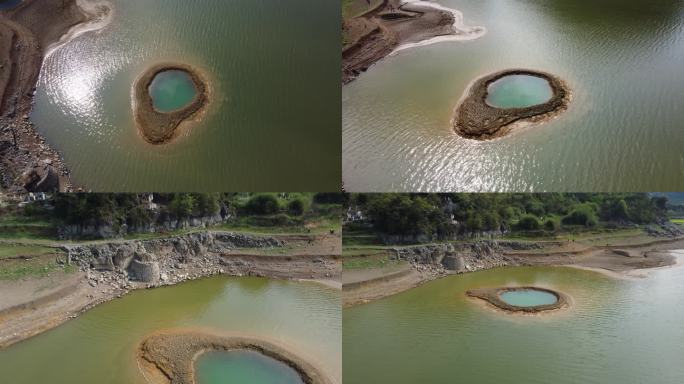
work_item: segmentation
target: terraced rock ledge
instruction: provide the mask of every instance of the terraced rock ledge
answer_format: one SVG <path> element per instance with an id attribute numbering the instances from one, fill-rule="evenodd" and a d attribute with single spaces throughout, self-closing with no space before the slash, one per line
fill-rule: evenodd
<path id="1" fill-rule="evenodd" d="M 195 68 L 185 64 L 173 63 L 156 64 L 150 68 L 138 78 L 134 85 L 134 98 L 133 107 L 135 120 L 143 139 L 152 144 L 162 144 L 170 142 L 176 135 L 179 126 L 184 122 L 194 117 L 208 104 L 209 96 L 207 83 Z M 187 73 L 196 87 L 196 95 L 192 102 L 183 108 L 169 112 L 161 112 L 155 109 L 149 90 L 151 83 L 158 74 L 170 70 L 178 70 Z"/>
<path id="2" fill-rule="evenodd" d="M 172 330 L 154 334 L 147 338 L 140 344 L 138 352 L 138 363 L 150 383 L 195 384 L 194 363 L 201 354 L 210 351 L 251 350 L 285 363 L 299 373 L 304 383 L 309 384 L 328 384 L 333 382 L 314 366 L 288 349 L 268 341 L 250 337 L 221 335 L 199 330 Z"/>
<path id="3" fill-rule="evenodd" d="M 468 89 L 461 102 L 456 106 L 452 123 L 456 133 L 466 138 L 481 140 L 488 140 L 498 138 L 507 135 L 516 127 L 517 123 L 539 123 L 549 120 L 566 110 L 571 100 L 571 93 L 566 83 L 556 76 L 543 72 L 524 69 L 514 69 L 497 72 L 476 80 Z M 490 105 L 486 102 L 489 86 L 496 81 L 504 77 L 512 75 L 525 75 L 539 77 L 548 81 L 553 93 L 552 97 L 545 103 L 523 108 L 498 108 Z"/>
<path id="4" fill-rule="evenodd" d="M 485 288 L 466 291 L 466 295 L 483 300 L 489 304 L 499 309 L 509 313 L 526 314 L 533 314 L 563 309 L 569 307 L 570 303 L 570 298 L 564 293 L 545 288 L 530 286 L 522 287 Z M 557 298 L 556 302 L 552 304 L 533 306 L 515 306 L 504 301 L 501 297 L 504 292 L 521 291 L 526 291 L 531 290 L 540 291 L 552 294 Z"/>

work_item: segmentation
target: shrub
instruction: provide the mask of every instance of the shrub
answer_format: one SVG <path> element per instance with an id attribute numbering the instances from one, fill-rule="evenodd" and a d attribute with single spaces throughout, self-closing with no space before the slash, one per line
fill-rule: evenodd
<path id="1" fill-rule="evenodd" d="M 300 199 L 293 199 L 295 200 L 291 200 L 288 204 L 288 212 L 292 215 L 297 216 L 301 216 L 304 212 L 304 202 Z"/>
<path id="2" fill-rule="evenodd" d="M 518 230 L 528 231 L 532 231 L 541 229 L 541 225 L 540 222 L 536 216 L 527 214 L 521 217 L 516 226 Z"/>
<path id="3" fill-rule="evenodd" d="M 548 218 L 544 221 L 544 229 L 548 231 L 556 232 L 560 230 L 561 226 L 560 220 L 557 216 L 553 216 Z"/>
<path id="4" fill-rule="evenodd" d="M 248 212 L 254 214 L 265 215 L 278 213 L 279 209 L 278 201 L 276 197 L 270 194 L 260 194 L 254 196 L 250 198 L 245 207 Z"/>
<path id="5" fill-rule="evenodd" d="M 562 223 L 568 225 L 580 225 L 588 227 L 594 226 L 598 224 L 598 217 L 596 212 L 591 205 L 587 204 L 578 204 L 573 207 L 569 214 L 562 219 Z"/>

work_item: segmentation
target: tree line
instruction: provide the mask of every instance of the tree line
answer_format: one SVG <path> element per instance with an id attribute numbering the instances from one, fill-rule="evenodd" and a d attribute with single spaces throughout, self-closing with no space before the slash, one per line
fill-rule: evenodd
<path id="1" fill-rule="evenodd" d="M 364 213 L 375 232 L 392 235 L 427 236 L 442 238 L 488 231 L 546 231 L 555 232 L 571 228 L 589 228 L 608 224 L 614 226 L 653 223 L 665 217 L 667 209 L 667 196 L 652 196 L 646 193 L 516 193 L 482 194 L 453 193 L 449 194 L 353 194 L 349 196 L 348 204 Z"/>

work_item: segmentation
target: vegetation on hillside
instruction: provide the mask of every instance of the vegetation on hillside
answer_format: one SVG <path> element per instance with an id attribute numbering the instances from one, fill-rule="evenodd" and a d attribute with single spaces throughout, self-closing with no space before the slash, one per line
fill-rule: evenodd
<path id="1" fill-rule="evenodd" d="M 417 238 L 421 237 L 434 240 L 464 237 L 483 232 L 503 233 L 522 232 L 543 235 L 570 230 L 574 231 L 601 228 L 632 227 L 636 225 L 654 223 L 665 218 L 667 210 L 667 198 L 663 196 L 651 196 L 645 193 L 550 193 L 528 194 L 352 194 L 349 198 L 350 211 L 363 213 L 362 224 L 353 218 L 349 219 L 348 228 L 353 232 L 365 223 L 370 225 L 371 230 L 376 234 Z"/>
<path id="2" fill-rule="evenodd" d="M 224 229 L 234 228 L 247 231 L 251 228 L 266 228 L 285 227 L 294 232 L 310 231 L 312 227 L 321 226 L 339 229 L 342 210 L 343 194 L 285 193 L 164 193 L 142 194 L 88 193 L 73 194 L 54 194 L 44 201 L 26 202 L 6 206 L 0 210 L 0 227 L 4 228 L 5 237 L 40 238 L 55 237 L 59 229 L 68 226 L 112 227 L 117 234 L 124 227 L 124 233 L 146 232 L 149 228 L 192 227 L 196 223 L 214 225 L 220 225 Z"/>

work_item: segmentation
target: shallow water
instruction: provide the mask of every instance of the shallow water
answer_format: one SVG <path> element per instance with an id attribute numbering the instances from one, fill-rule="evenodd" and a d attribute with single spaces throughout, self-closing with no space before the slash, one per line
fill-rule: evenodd
<path id="1" fill-rule="evenodd" d="M 511 305 L 522 307 L 529 307 L 553 304 L 557 302 L 556 296 L 548 292 L 528 289 L 528 290 L 509 291 L 501 293 L 500 296 L 501 300 Z"/>
<path id="2" fill-rule="evenodd" d="M 489 85 L 486 103 L 492 106 L 500 108 L 522 108 L 542 104 L 550 100 L 553 95 L 552 88 L 547 80 L 539 77 L 527 75 L 510 75 L 497 80 Z"/>
<path id="3" fill-rule="evenodd" d="M 678 0 L 641 1 L 635 0 L 578 1 L 574 0 L 438 0 L 439 4 L 458 9 L 464 13 L 466 24 L 487 27 L 487 33 L 477 40 L 439 43 L 405 50 L 381 61 L 342 90 L 344 184 L 348 191 L 454 191 L 636 191 L 684 189 L 684 137 L 682 133 L 684 86 L 681 65 L 684 60 L 684 3 Z M 454 108 L 470 83 L 479 77 L 509 68 L 525 68 L 543 71 L 556 75 L 567 82 L 574 95 L 569 109 L 550 122 L 529 128 L 500 139 L 484 142 L 463 138 L 454 133 L 451 123 Z"/>
<path id="4" fill-rule="evenodd" d="M 167 70 L 157 74 L 149 85 L 149 93 L 152 99 L 153 105 L 156 110 L 162 112 L 170 112 L 184 108 L 192 102 L 197 95 L 197 90 L 191 78 L 187 72 L 178 70 Z"/>
<path id="5" fill-rule="evenodd" d="M 346 384 L 379 383 L 405 384 L 454 382 L 492 384 L 506 383 L 611 384 L 636 384 L 645 383 L 676 384 L 684 382 L 684 366 L 680 363 L 684 352 L 684 266 L 653 271 L 647 277 L 633 280 L 616 280 L 595 272 L 559 267 L 525 267 L 492 270 L 448 277 L 373 303 L 345 309 L 343 329 L 344 379 Z M 534 285 L 558 290 L 570 295 L 574 302 L 568 310 L 538 316 L 514 316 L 495 310 L 464 294 L 468 289 Z"/>
<path id="6" fill-rule="evenodd" d="M 199 357 L 196 363 L 196 372 L 197 384 L 223 384 L 227 383 L 252 384 L 304 384 L 297 371 L 285 364 L 257 352 L 249 351 L 230 351 L 228 352 L 214 352 L 206 353 Z"/>
<path id="7" fill-rule="evenodd" d="M 146 384 L 137 367 L 136 346 L 149 334 L 160 329 L 196 327 L 266 338 L 287 346 L 303 358 L 314 363 L 341 383 L 341 313 L 339 292 L 315 283 L 302 283 L 255 278 L 239 278 L 215 277 L 181 284 L 176 286 L 135 292 L 122 298 L 99 306 L 53 330 L 0 351 L 0 382 L 16 384 L 50 383 L 57 384 L 92 383 L 115 384 Z"/>
<path id="8" fill-rule="evenodd" d="M 115 0 L 113 21 L 101 31 L 83 34 L 54 52 L 45 62 L 37 90 L 35 107 L 31 117 L 50 144 L 62 153 L 76 183 L 97 191 L 173 191 L 338 190 L 341 177 L 340 154 L 340 97 L 339 4 L 331 1 L 307 0 L 274 1 L 270 0 L 231 1 L 219 0 Z M 197 68 L 208 77 L 212 91 L 212 97 L 202 121 L 181 130 L 181 138 L 168 145 L 156 146 L 148 144 L 140 135 L 133 121 L 131 94 L 133 82 L 146 69 L 159 62 L 182 62 Z"/>

